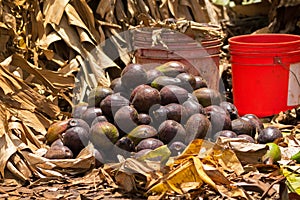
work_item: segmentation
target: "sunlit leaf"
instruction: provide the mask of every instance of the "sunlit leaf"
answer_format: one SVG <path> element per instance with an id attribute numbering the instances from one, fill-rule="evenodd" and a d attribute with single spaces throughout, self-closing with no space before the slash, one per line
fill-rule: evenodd
<path id="1" fill-rule="evenodd" d="M 230 1 L 228 0 L 213 0 L 212 2 L 217 5 L 219 5 L 223 6 L 228 5 Z"/>
<path id="2" fill-rule="evenodd" d="M 88 33 L 88 34 L 87 38 L 91 38 L 89 40 L 93 45 L 96 40 L 93 35 L 90 31 L 89 29 L 84 23 L 75 9 L 71 4 L 67 4 L 65 10 L 68 17 L 69 24 L 75 26 L 77 26 L 81 28 L 86 32 Z M 88 41 L 88 39 L 83 40 L 83 39 L 80 41 Z"/>
<path id="3" fill-rule="evenodd" d="M 166 146 L 168 145 L 164 145 L 162 146 L 157 148 L 142 156 L 137 159 L 143 161 L 148 160 L 152 160 L 154 159 L 162 163 L 165 163 L 169 157 L 170 157 L 171 153 L 168 147 Z"/>
<path id="4" fill-rule="evenodd" d="M 45 17 L 45 23 L 53 23 L 57 25 L 59 24 L 64 13 L 65 7 L 68 4 L 69 0 L 63 0 L 59 1 L 51 0 L 46 0 L 45 3 L 43 12 Z"/>
<path id="5" fill-rule="evenodd" d="M 292 192 L 296 192 L 299 196 L 300 194 L 300 173 L 299 175 L 300 166 L 298 165 L 296 166 L 290 166 L 282 167 L 282 174 L 286 177 L 287 181 L 287 185 Z"/>

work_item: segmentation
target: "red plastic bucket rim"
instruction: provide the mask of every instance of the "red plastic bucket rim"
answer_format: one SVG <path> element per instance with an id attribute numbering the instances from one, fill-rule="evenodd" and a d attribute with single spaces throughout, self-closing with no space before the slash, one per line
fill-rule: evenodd
<path id="1" fill-rule="evenodd" d="M 229 44 L 233 46 L 237 45 L 241 45 L 251 47 L 257 47 L 255 48 L 263 47 L 261 48 L 268 47 L 274 47 L 274 45 L 285 46 L 295 45 L 300 44 L 300 36 L 291 34 L 271 33 L 267 33 L 269 34 L 252 34 L 242 35 L 236 36 L 229 38 Z M 257 39 L 258 40 L 262 38 L 268 39 L 272 38 L 276 38 L 277 40 L 265 42 L 264 41 L 258 42 L 253 42 L 253 40 Z M 283 39 L 284 37 L 286 41 L 280 42 L 278 42 L 278 40 Z M 249 40 L 253 39 L 250 42 Z"/>
<path id="2" fill-rule="evenodd" d="M 266 52 L 262 54 L 261 52 L 247 52 L 235 51 L 231 51 L 230 55 L 236 55 L 246 57 L 273 57 L 277 56 L 281 57 L 292 56 L 300 56 L 300 48 L 299 50 L 295 50 L 286 52 Z"/>

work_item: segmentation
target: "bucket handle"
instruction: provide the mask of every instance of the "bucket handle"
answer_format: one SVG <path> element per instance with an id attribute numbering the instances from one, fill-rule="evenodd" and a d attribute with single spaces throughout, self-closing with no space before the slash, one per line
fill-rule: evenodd
<path id="1" fill-rule="evenodd" d="M 300 83 L 295 73 L 292 71 L 284 64 L 283 63 L 280 57 L 279 56 L 275 56 L 273 60 L 274 64 L 277 64 L 281 66 L 285 69 L 291 72 L 291 73 L 294 77 L 296 80 L 299 87 L 300 87 Z"/>

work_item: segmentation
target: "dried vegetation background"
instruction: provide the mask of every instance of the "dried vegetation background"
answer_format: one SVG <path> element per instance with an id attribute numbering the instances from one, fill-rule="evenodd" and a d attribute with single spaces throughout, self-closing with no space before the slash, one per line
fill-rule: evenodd
<path id="1" fill-rule="evenodd" d="M 94 164 L 93 155 L 88 147 L 75 159 L 56 161 L 46 159 L 41 156 L 48 148 L 44 143 L 44 137 L 48 128 L 53 121 L 69 118 L 72 110 L 75 84 L 77 71 L 81 70 L 85 78 L 82 94 L 99 84 L 109 85 L 112 77 L 119 73 L 121 68 L 132 61 L 132 55 L 126 54 L 128 46 L 125 39 L 121 37 L 120 33 L 143 23 L 145 25 L 155 24 L 169 18 L 183 19 L 200 23 L 216 23 L 227 11 L 207 0 L 202 1 L 194 0 L 163 0 L 159 1 L 149 0 L 89 0 L 0 0 L 0 7 L 0 172 L 2 185 L 0 189 L 1 197 L 19 198 L 31 196 L 39 199 L 62 198 L 102 198 L 113 193 L 116 198 L 124 195 L 116 192 L 118 187 L 107 171 L 101 169 L 91 172 Z M 145 179 L 154 179 L 153 174 L 136 166 L 135 162 L 129 160 L 137 174 L 142 174 Z M 119 54 L 119 59 L 113 60 L 106 49 L 107 43 L 111 44 Z M 282 114 L 280 120 L 295 120 L 295 114 Z M 185 160 L 187 168 L 200 162 L 194 158 Z M 132 183 L 132 177 L 119 173 L 119 179 L 126 180 L 126 183 Z M 282 23 L 275 15 L 272 20 L 278 19 L 273 24 L 274 30 L 278 30 Z M 294 124 L 283 126 L 289 131 L 300 131 Z M 259 182 L 263 188 L 255 184 L 249 187 L 268 189 L 266 185 Z M 275 14 L 284 6 L 278 2 L 278 6 L 273 9 Z M 237 191 L 237 196 L 250 196 L 241 191 Z M 69 178 L 87 173 L 84 179 L 80 178 Z M 128 184 L 131 188 L 126 188 L 129 192 L 137 185 Z M 229 195 L 228 190 L 224 190 L 225 196 Z M 289 23 L 300 24 L 297 20 Z M 199 187 L 194 185 L 189 190 Z"/>

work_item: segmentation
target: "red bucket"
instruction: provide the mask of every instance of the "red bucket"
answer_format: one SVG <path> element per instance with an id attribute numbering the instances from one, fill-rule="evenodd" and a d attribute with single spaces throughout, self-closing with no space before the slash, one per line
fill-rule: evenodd
<path id="1" fill-rule="evenodd" d="M 254 35 L 248 35 L 236 36 L 229 39 L 232 68 L 232 78 L 234 103 L 238 110 L 240 115 L 251 113 L 261 117 L 270 116 L 292 108 L 300 104 L 300 36 L 287 34 L 258 34 Z"/>
<path id="2" fill-rule="evenodd" d="M 143 28 L 133 31 L 133 46 L 135 51 L 134 54 L 136 62 L 142 64 L 145 68 L 150 69 L 164 63 L 171 61 L 179 61 L 186 65 L 188 72 L 195 75 L 201 75 L 207 82 L 209 87 L 218 90 L 219 86 L 219 65 L 222 42 L 221 38 L 218 37 L 207 39 L 202 38 L 201 42 L 195 38 L 173 30 L 157 28 Z M 159 40 L 154 40 L 152 35 L 157 36 L 153 31 L 159 31 Z"/>

